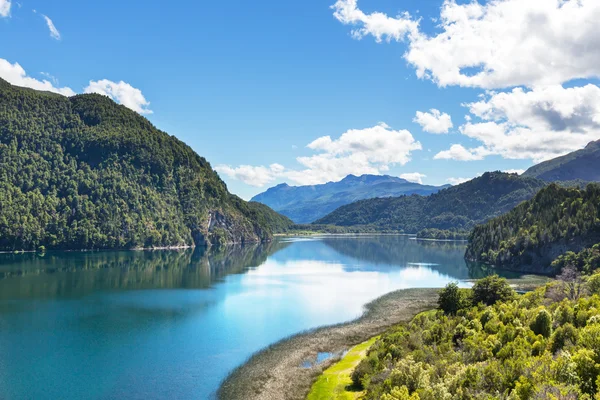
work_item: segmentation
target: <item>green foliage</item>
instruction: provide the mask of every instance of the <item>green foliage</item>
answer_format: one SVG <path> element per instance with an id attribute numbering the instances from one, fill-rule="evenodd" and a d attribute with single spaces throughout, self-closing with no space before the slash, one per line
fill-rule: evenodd
<path id="1" fill-rule="evenodd" d="M 448 240 L 467 240 L 471 232 L 463 230 L 442 230 L 434 228 L 429 228 L 421 230 L 417 234 L 417 238 L 422 239 Z"/>
<path id="2" fill-rule="evenodd" d="M 552 333 L 552 317 L 549 312 L 545 309 L 540 309 L 537 315 L 531 325 L 530 328 L 534 334 L 543 336 L 548 339 Z"/>
<path id="3" fill-rule="evenodd" d="M 477 281 L 472 288 L 473 294 L 473 303 L 475 304 L 482 303 L 486 305 L 492 305 L 500 301 L 509 301 L 515 296 L 515 292 L 504 278 L 501 278 L 497 275 L 492 275 Z"/>
<path id="4" fill-rule="evenodd" d="M 552 268 L 556 271 L 560 271 L 567 266 L 571 266 L 584 273 L 589 274 L 598 269 L 600 269 L 600 244 L 594 244 L 591 248 L 587 248 L 577 253 L 569 251 L 564 254 L 559 256 L 556 260 L 552 262 Z"/>
<path id="5" fill-rule="evenodd" d="M 364 400 L 387 399 L 534 399 L 561 398 L 572 399 L 599 398 L 598 389 L 600 366 L 600 296 L 591 296 L 557 302 L 547 298 L 548 288 L 544 287 L 524 295 L 498 296 L 503 298 L 490 305 L 466 306 L 453 315 L 434 310 L 417 315 L 410 323 L 393 328 L 384 334 L 370 349 L 368 355 L 357 368 L 360 372 L 360 380 L 366 391 Z M 447 298 L 457 299 L 457 287 L 449 285 L 445 290 Z M 497 287 L 488 283 L 475 282 L 477 287 Z M 496 282 L 499 278 L 495 277 L 490 280 Z"/>
<path id="6" fill-rule="evenodd" d="M 552 272 L 559 272 L 564 265 L 573 263 L 581 270 L 588 273 L 599 265 L 600 257 L 598 248 L 593 248 L 578 255 L 568 253 L 558 260 L 549 268 L 551 262 L 556 253 L 564 251 L 563 248 L 579 251 L 600 241 L 600 184 L 589 184 L 585 189 L 565 188 L 551 184 L 529 201 L 525 202 L 506 214 L 474 228 L 466 253 L 467 260 L 518 269 L 529 268 L 537 271 Z"/>
<path id="7" fill-rule="evenodd" d="M 438 301 L 438 306 L 445 314 L 454 315 L 460 310 L 471 305 L 471 301 L 468 297 L 469 291 L 460 289 L 456 283 L 453 282 L 448 284 L 445 288 L 440 291 Z"/>
<path id="8" fill-rule="evenodd" d="M 273 230 L 292 222 L 277 215 L 270 209 L 249 204 L 228 193 L 226 186 L 212 169 L 207 161 L 182 142 L 155 128 L 147 119 L 101 95 L 92 94 L 80 95 L 69 98 L 54 94 L 16 87 L 0 80 L 0 223 L 0 250 L 127 248 L 206 244 L 214 227 L 225 229 L 227 242 L 256 241 L 269 238 Z"/>
<path id="9" fill-rule="evenodd" d="M 503 214 L 521 202 L 534 196 L 546 183 L 533 178 L 524 178 L 517 175 L 498 172 L 491 172 L 462 184 L 448 188 L 426 197 L 417 195 L 363 200 L 344 206 L 315 222 L 317 224 L 330 224 L 342 226 L 371 226 L 377 229 L 401 231 L 408 233 L 416 233 L 429 228 L 441 230 L 467 231 L 477 224 Z"/>

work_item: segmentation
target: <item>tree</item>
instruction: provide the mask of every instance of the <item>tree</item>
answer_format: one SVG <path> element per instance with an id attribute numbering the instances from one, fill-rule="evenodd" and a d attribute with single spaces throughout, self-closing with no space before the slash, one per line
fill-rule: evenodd
<path id="1" fill-rule="evenodd" d="M 458 287 L 457 283 L 452 282 L 439 292 L 438 307 L 446 314 L 450 315 L 454 315 L 461 309 L 468 306 L 468 301 L 464 292 Z"/>
<path id="2" fill-rule="evenodd" d="M 545 309 L 541 309 L 538 313 L 530 328 L 537 335 L 541 335 L 545 337 L 545 338 L 549 338 L 552 333 L 552 317 L 549 312 Z"/>
<path id="3" fill-rule="evenodd" d="M 473 293 L 473 303 L 475 304 L 482 303 L 486 305 L 493 305 L 497 302 L 502 301 L 507 301 L 513 299 L 516 294 L 505 279 L 501 278 L 497 275 L 492 275 L 485 278 L 478 280 L 474 285 L 472 289 Z"/>

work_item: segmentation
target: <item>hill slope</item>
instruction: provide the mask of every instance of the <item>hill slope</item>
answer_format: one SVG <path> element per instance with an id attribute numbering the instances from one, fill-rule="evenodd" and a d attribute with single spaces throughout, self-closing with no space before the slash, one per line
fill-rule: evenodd
<path id="1" fill-rule="evenodd" d="M 345 226 L 366 225 L 388 230 L 399 230 L 409 233 L 416 233 L 425 228 L 448 229 L 455 230 L 470 229 L 477 224 L 507 212 L 521 202 L 530 198 L 545 185 L 542 181 L 499 172 L 485 174 L 468 182 L 444 190 L 426 197 L 417 195 L 372 199 L 359 201 L 340 208 L 314 223 Z"/>
<path id="2" fill-rule="evenodd" d="M 145 118 L 103 96 L 93 94 L 79 95 L 69 98 L 51 93 L 16 87 L 0 79 L 0 250 L 31 250 L 40 247 L 59 249 L 123 248 L 198 245 L 213 243 L 261 241 L 270 237 L 272 221 L 285 225 L 292 222 L 265 207 L 246 202 L 228 193 L 226 186 L 212 169 L 207 161 L 178 139 L 158 130 Z"/>
<path id="3" fill-rule="evenodd" d="M 409 182 L 403 179 L 390 176 L 366 175 L 359 176 L 349 175 L 339 182 L 330 182 L 325 184 L 308 186 L 290 186 L 286 184 L 281 184 L 255 196 L 252 200 L 265 204 L 299 224 L 312 222 L 326 215 L 339 207 L 359 200 L 378 197 L 389 197 L 410 194 L 430 195 L 444 188 Z"/>
<path id="4" fill-rule="evenodd" d="M 600 141 L 590 142 L 585 148 L 551 160 L 543 162 L 528 169 L 522 176 L 533 177 L 551 182 L 565 182 L 579 180 L 587 182 L 600 182 Z"/>
<path id="5" fill-rule="evenodd" d="M 466 254 L 466 260 L 484 263 L 515 270 L 539 272 L 553 272 L 550 264 L 557 257 L 567 251 L 579 251 L 600 241 L 600 184 L 589 184 L 586 189 L 563 188 L 553 184 L 538 193 L 534 198 L 520 205 L 507 214 L 476 227 L 472 232 Z"/>

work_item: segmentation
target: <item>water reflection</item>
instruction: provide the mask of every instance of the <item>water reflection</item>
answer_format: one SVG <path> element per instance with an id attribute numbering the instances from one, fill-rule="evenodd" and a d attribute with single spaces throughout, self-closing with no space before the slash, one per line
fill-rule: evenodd
<path id="1" fill-rule="evenodd" d="M 42 255 L 33 253 L 19 254 L 0 254 L 0 299 L 82 296 L 98 291 L 113 290 L 166 289 L 182 288 L 188 289 L 209 287 L 215 282 L 231 274 L 243 273 L 250 268 L 259 266 L 273 253 L 287 246 L 291 243 L 274 242 L 257 245 L 243 246 L 233 246 L 221 248 L 169 251 L 78 252 L 55 252 Z"/>

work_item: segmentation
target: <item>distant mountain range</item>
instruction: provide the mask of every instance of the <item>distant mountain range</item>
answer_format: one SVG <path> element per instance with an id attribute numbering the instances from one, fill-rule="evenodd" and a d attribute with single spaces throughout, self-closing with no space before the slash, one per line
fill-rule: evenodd
<path id="1" fill-rule="evenodd" d="M 581 180 L 587 182 L 596 182 L 600 181 L 600 139 L 599 141 L 591 142 L 583 149 L 568 154 L 536 165 L 528 169 L 522 176 L 533 177 L 550 182 L 565 182 Z"/>
<path id="2" fill-rule="evenodd" d="M 278 212 L 288 217 L 298 224 L 310 223 L 330 213 L 340 207 L 360 200 L 373 198 L 394 197 L 415 194 L 426 196 L 450 186 L 432 186 L 415 183 L 396 177 L 384 175 L 365 175 L 359 176 L 349 175 L 340 181 L 308 186 L 290 186 L 284 183 L 271 188 L 264 192 L 253 197 L 251 201 L 263 203 Z"/>
<path id="3" fill-rule="evenodd" d="M 470 230 L 476 225 L 509 211 L 518 204 L 532 197 L 547 184 L 543 180 L 499 172 L 488 172 L 481 176 L 465 183 L 446 189 L 426 197 L 417 195 L 363 200 L 341 207 L 330 214 L 316 221 L 315 224 L 344 226 L 344 227 L 359 226 L 375 228 L 379 230 L 403 231 L 407 233 L 416 233 L 427 228 L 446 230 Z"/>

